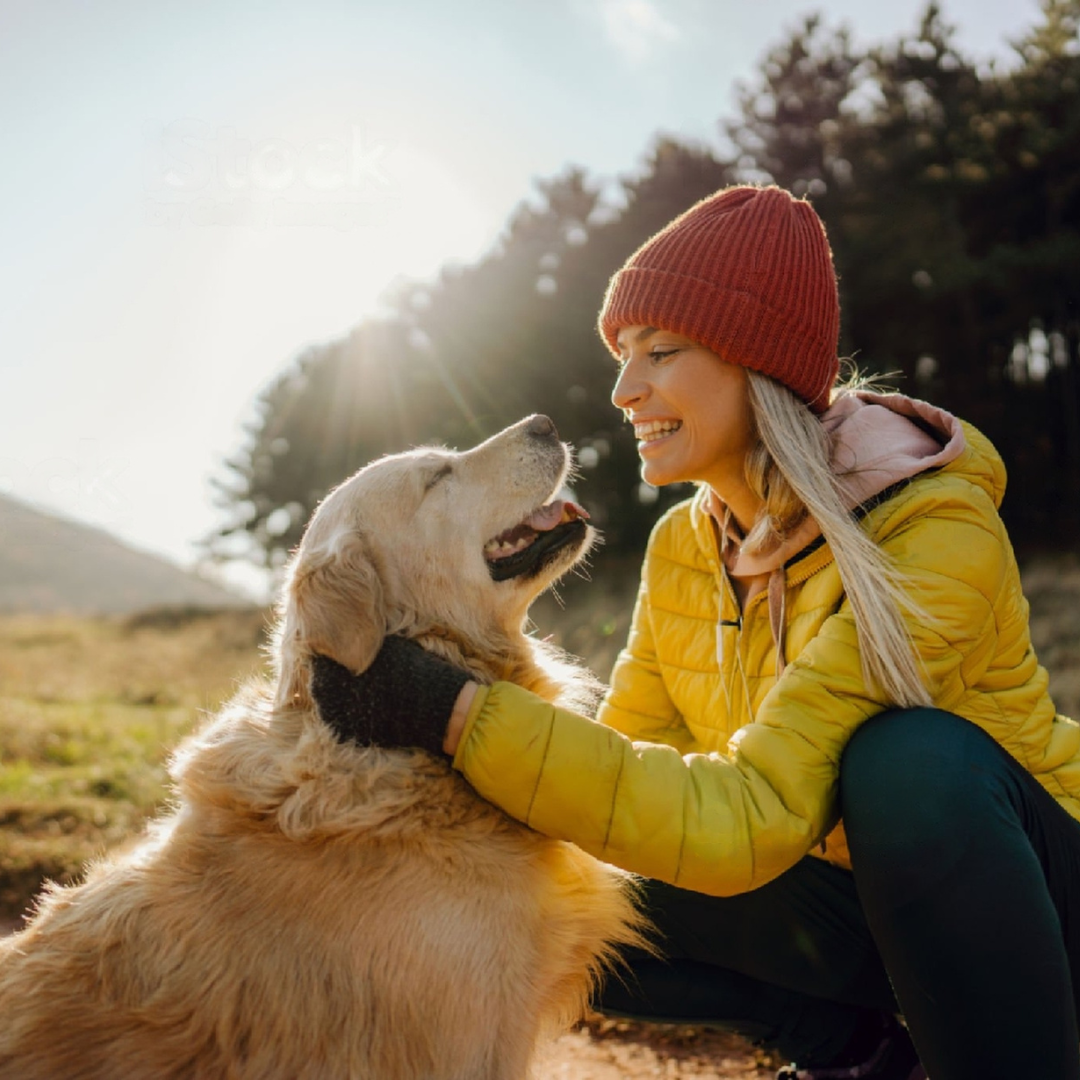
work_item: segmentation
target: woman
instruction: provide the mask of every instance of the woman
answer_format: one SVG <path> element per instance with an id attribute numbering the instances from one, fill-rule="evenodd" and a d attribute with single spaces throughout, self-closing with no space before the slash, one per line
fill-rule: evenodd
<path id="1" fill-rule="evenodd" d="M 650 538 L 630 635 L 596 722 L 550 707 L 509 683 L 483 687 L 412 646 L 391 640 L 363 679 L 367 692 L 398 714 L 397 730 L 374 741 L 444 751 L 482 795 L 530 825 L 641 875 L 665 959 L 631 956 L 632 977 L 606 988 L 600 1009 L 660 1019 L 724 1021 L 793 1058 L 785 1077 L 1080 1079 L 1074 974 L 1080 970 L 1080 727 L 1055 714 L 1030 642 L 1016 562 L 997 511 L 1005 483 L 1000 459 L 981 434 L 943 411 L 901 396 L 836 389 L 839 306 L 828 241 L 813 208 L 776 187 L 735 187 L 695 204 L 634 253 L 609 286 L 600 317 L 601 334 L 620 364 L 612 401 L 635 427 L 644 478 L 655 485 L 695 480 L 698 494 L 665 514 Z M 319 660 L 313 688 L 331 723 L 345 670 Z"/>

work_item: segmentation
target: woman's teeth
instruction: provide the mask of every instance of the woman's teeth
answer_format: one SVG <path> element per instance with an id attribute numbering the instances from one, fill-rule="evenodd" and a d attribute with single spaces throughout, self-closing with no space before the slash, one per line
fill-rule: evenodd
<path id="1" fill-rule="evenodd" d="M 636 439 L 641 442 L 650 442 L 664 437 L 681 428 L 683 422 L 672 420 L 652 421 L 633 425 Z"/>

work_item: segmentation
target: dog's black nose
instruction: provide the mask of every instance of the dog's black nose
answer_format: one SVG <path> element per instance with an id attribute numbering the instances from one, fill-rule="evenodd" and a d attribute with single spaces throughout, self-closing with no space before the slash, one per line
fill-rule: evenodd
<path id="1" fill-rule="evenodd" d="M 558 438 L 558 434 L 555 424 L 548 416 L 541 414 L 537 414 L 529 419 L 526 430 L 529 435 L 546 438 Z"/>

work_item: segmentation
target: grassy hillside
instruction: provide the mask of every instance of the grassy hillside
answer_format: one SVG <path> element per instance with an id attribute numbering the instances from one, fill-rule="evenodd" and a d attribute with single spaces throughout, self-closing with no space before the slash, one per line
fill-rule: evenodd
<path id="1" fill-rule="evenodd" d="M 250 606 L 242 598 L 158 556 L 132 549 L 105 531 L 43 512 L 7 496 L 0 496 L 0 612 L 128 613 L 160 605 L 200 605 L 210 607 Z"/>
<path id="2" fill-rule="evenodd" d="M 193 609 L 156 612 L 129 618 L 86 618 L 23 616 L 0 618 L 0 915 L 21 913 L 46 876 L 68 882 L 92 856 L 133 836 L 165 798 L 165 761 L 170 748 L 264 664 L 260 649 L 268 623 L 267 613 L 237 611 L 212 614 Z M 533 609 L 538 631 L 583 657 L 604 677 L 625 637 L 636 584 L 636 567 L 606 561 L 600 556 L 594 582 L 572 578 L 560 588 L 562 603 L 548 595 Z M 1025 576 L 1037 649 L 1052 675 L 1052 690 L 1060 710 L 1080 719 L 1080 557 L 1033 562 Z"/>

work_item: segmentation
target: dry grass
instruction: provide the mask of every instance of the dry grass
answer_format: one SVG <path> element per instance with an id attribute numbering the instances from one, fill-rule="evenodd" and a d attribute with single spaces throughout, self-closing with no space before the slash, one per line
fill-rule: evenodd
<path id="1" fill-rule="evenodd" d="M 260 650 L 269 617 L 263 611 L 206 612 L 185 610 L 152 612 L 132 619 L 13 616 L 0 619 L 0 917 L 20 914 L 46 878 L 71 881 L 88 859 L 137 835 L 147 817 L 166 800 L 165 765 L 169 751 L 206 713 L 215 710 L 243 680 L 263 666 Z M 561 600 L 547 595 L 533 608 L 537 631 L 583 657 L 605 677 L 626 637 L 637 577 L 637 565 L 597 556 L 593 582 L 571 577 L 560 589 Z M 1052 690 L 1060 711 L 1080 718 L 1080 557 L 1065 555 L 1035 560 L 1025 574 L 1036 646 L 1052 677 Z"/>
<path id="2" fill-rule="evenodd" d="M 165 800 L 165 764 L 169 751 L 200 719 L 230 695 L 237 684 L 261 666 L 259 646 L 266 620 L 262 612 L 155 611 L 130 620 L 12 615 L 0 622 L 0 915 L 21 913 L 46 877 L 70 882 L 87 860 L 137 835 L 146 819 Z"/>

